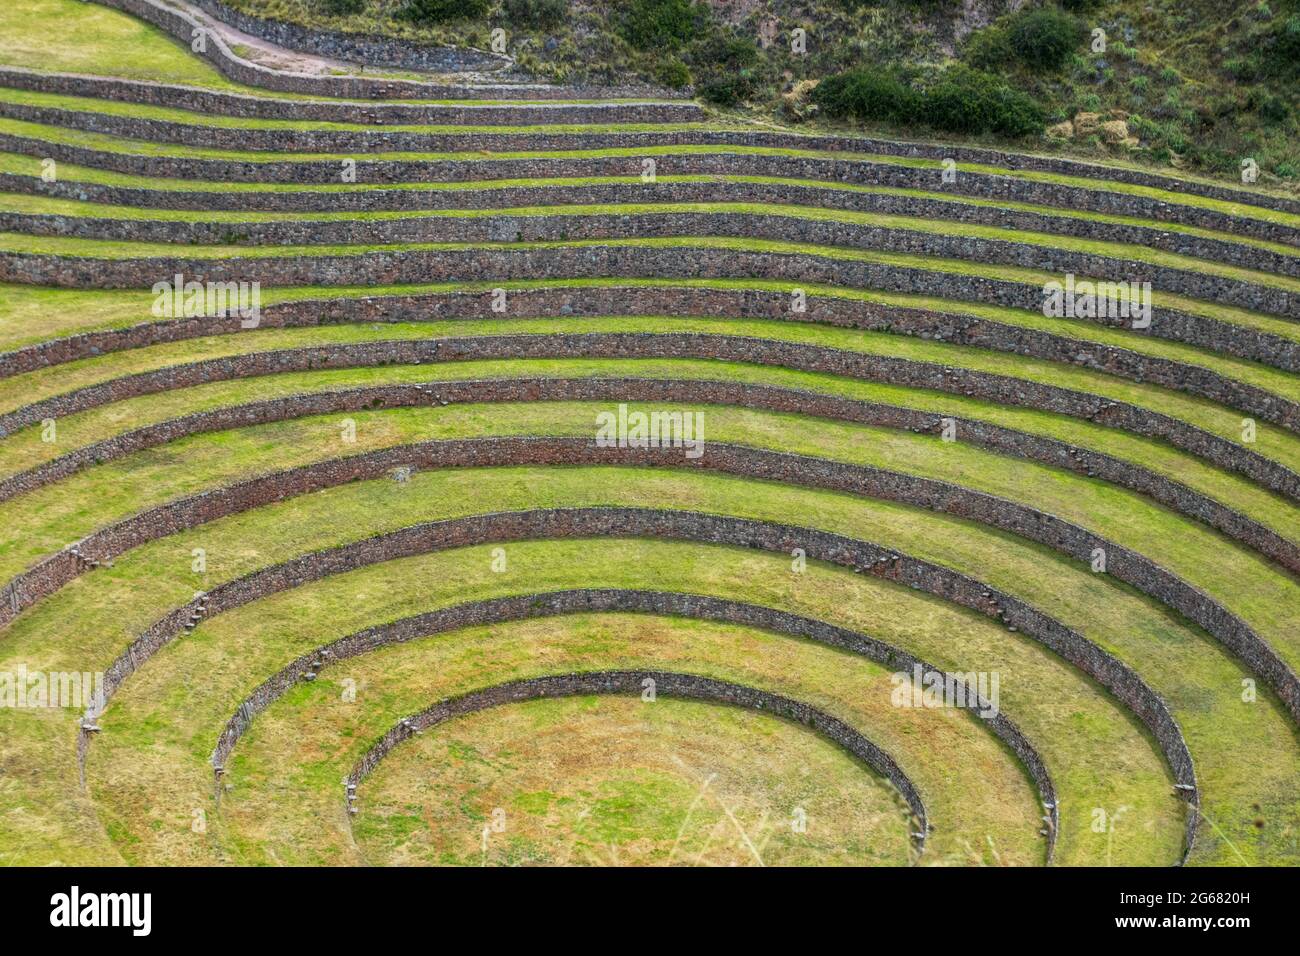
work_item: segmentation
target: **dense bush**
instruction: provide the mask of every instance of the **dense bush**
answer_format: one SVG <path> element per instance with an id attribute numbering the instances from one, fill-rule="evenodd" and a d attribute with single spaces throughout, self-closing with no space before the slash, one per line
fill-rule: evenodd
<path id="1" fill-rule="evenodd" d="M 453 20 L 484 17 L 491 6 L 490 0 L 407 0 L 398 11 L 398 17 L 420 24 L 439 23 Z"/>
<path id="2" fill-rule="evenodd" d="M 504 0 L 503 9 L 507 22 L 516 26 L 538 28 L 552 28 L 564 20 L 567 9 L 567 0 Z"/>
<path id="3" fill-rule="evenodd" d="M 360 13 L 366 6 L 367 0 L 317 0 L 320 9 L 326 14 L 336 16 L 346 16 Z"/>
<path id="4" fill-rule="evenodd" d="M 715 35 L 711 37 L 696 50 L 693 61 L 703 80 L 699 87 L 699 95 L 710 102 L 725 106 L 734 106 L 754 96 L 761 85 L 760 65 L 761 55 L 756 43 L 748 37 Z"/>
<path id="5" fill-rule="evenodd" d="M 933 127 L 951 132 L 970 134 L 992 132 L 1011 137 L 1020 137 L 1041 131 L 1045 124 L 1044 110 L 1028 95 L 1010 87 L 992 75 L 962 67 L 953 67 L 943 72 L 923 92 L 922 119 Z"/>
<path id="6" fill-rule="evenodd" d="M 1300 12 L 1277 21 L 1271 29 L 1266 49 L 1266 55 L 1272 67 L 1272 72 L 1283 75 L 1300 73 Z"/>
<path id="7" fill-rule="evenodd" d="M 967 62 L 980 69 L 994 69 L 1012 61 L 1014 54 L 1008 31 L 1000 26 L 989 26 L 971 34 L 967 42 L 964 55 Z"/>
<path id="8" fill-rule="evenodd" d="M 952 67 L 938 74 L 918 89 L 896 74 L 859 70 L 837 75 L 822 82 L 813 93 L 813 100 L 830 116 L 903 124 L 919 122 L 944 131 L 967 134 L 994 132 L 1009 137 L 1019 137 L 1041 131 L 1045 123 L 1045 113 L 1031 97 L 1008 86 L 994 76 L 964 67 Z"/>
<path id="9" fill-rule="evenodd" d="M 904 123 L 918 119 L 921 110 L 920 95 L 894 73 L 853 70 L 824 79 L 813 92 L 812 99 L 829 116 L 879 122 Z"/>
<path id="10" fill-rule="evenodd" d="M 1060 67 L 1082 39 L 1083 29 L 1081 22 L 1072 15 L 1053 8 L 1041 7 L 1017 14 L 1008 24 L 1007 35 L 1011 48 L 1023 63 L 1035 69 L 1055 69 Z"/>
<path id="11" fill-rule="evenodd" d="M 654 77 L 657 82 L 666 87 L 673 89 L 679 89 L 690 84 L 692 77 L 689 69 L 680 59 L 671 58 L 657 63 L 654 69 Z"/>
<path id="12" fill-rule="evenodd" d="M 630 0 L 618 24 L 618 31 L 628 43 L 635 48 L 645 51 L 678 49 L 692 37 L 698 12 L 691 0 Z"/>

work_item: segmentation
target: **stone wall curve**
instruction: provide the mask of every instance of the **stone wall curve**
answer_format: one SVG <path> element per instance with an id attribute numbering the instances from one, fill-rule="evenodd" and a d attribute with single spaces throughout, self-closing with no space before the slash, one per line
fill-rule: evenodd
<path id="1" fill-rule="evenodd" d="M 1150 282 L 1154 290 L 1288 318 L 1300 318 L 1300 294 L 1262 283 L 1213 274 L 1193 267 L 1168 267 L 1138 260 L 1016 240 L 954 234 L 772 213 L 700 211 L 571 214 L 558 210 L 549 213 L 488 217 L 438 216 L 356 220 L 301 220 L 241 223 L 0 212 L 0 231 L 101 240 L 188 245 L 363 245 L 413 243 L 445 243 L 544 242 L 659 238 L 716 237 L 763 240 L 927 256 L 1133 282 Z"/>
<path id="2" fill-rule="evenodd" d="M 412 213 L 518 208 L 557 205 L 618 205 L 652 203 L 728 203 L 790 205 L 947 221 L 1141 246 L 1273 274 L 1300 278 L 1300 248 L 1293 257 L 1262 246 L 1181 231 L 1072 216 L 1065 209 L 1058 214 L 991 205 L 925 196 L 857 191 L 794 182 L 706 181 L 668 181 L 565 185 L 522 185 L 470 190 L 401 190 L 381 189 L 325 194 L 308 190 L 234 194 L 218 191 L 159 190 L 64 180 L 47 183 L 37 177 L 0 172 L 0 189 L 84 202 L 152 209 L 281 212 L 395 211 Z M 25 216 L 10 222 L 51 235 L 75 235 L 60 216 Z M 198 242 L 207 234 L 201 227 L 181 236 L 187 242 Z M 264 233 L 254 228 L 238 235 L 256 239 Z M 225 230 L 242 229 L 244 224 L 225 224 Z"/>
<path id="3" fill-rule="evenodd" d="M 198 282 L 257 282 L 264 286 L 329 286 L 452 283 L 480 284 L 487 275 L 502 283 L 548 278 L 573 280 L 618 278 L 775 280 L 946 298 L 1042 312 L 1043 287 L 1015 281 L 850 258 L 824 252 L 756 251 L 712 244 L 644 245 L 631 239 L 622 243 L 586 243 L 516 247 L 503 244 L 469 248 L 363 251 L 352 255 L 109 258 L 14 252 L 0 252 L 0 281 L 67 288 L 148 289 L 179 274 Z M 1185 311 L 1156 306 L 1145 334 L 1217 351 L 1287 371 L 1300 371 L 1300 340 Z M 1128 328 L 1128 318 L 1086 318 L 1090 322 L 1114 328 Z"/>
<path id="4" fill-rule="evenodd" d="M 1202 367 L 1121 348 L 963 314 L 807 293 L 804 313 L 791 312 L 789 294 L 773 290 L 652 285 L 644 286 L 510 289 L 509 315 L 521 319 L 557 317 L 639 315 L 722 316 L 803 322 L 894 333 L 937 341 L 1039 357 L 1193 394 L 1239 410 L 1293 431 L 1300 431 L 1300 405 L 1265 390 L 1226 377 Z M 318 327 L 351 324 L 446 322 L 489 315 L 487 293 L 444 292 L 413 295 L 288 301 L 264 306 L 260 320 L 260 329 Z M 110 352 L 243 331 L 238 317 L 202 316 L 149 322 L 55 338 L 0 353 L 0 379 Z"/>
<path id="5" fill-rule="evenodd" d="M 90 467 L 192 435 L 332 413 L 468 403 L 563 401 L 652 401 L 742 407 L 935 434 L 942 429 L 946 416 L 885 404 L 838 398 L 803 390 L 725 381 L 586 378 L 523 378 L 364 387 L 299 394 L 193 414 L 142 427 L 87 446 L 0 481 L 0 502 L 32 491 Z M 1147 496 L 1185 516 L 1216 529 L 1294 573 L 1300 574 L 1300 546 L 1235 510 L 1176 481 L 1129 462 L 1062 442 L 967 418 L 948 417 L 961 441 L 1001 455 L 1025 459 L 1104 480 Z"/>
<path id="6" fill-rule="evenodd" d="M 1178 419 L 1126 403 L 1111 401 L 1091 394 L 963 368 L 775 340 L 696 333 L 570 333 L 550 335 L 524 334 L 378 342 L 275 350 L 200 361 L 125 376 L 51 397 L 0 415 L 0 437 L 50 418 L 56 419 L 116 401 L 201 384 L 288 372 L 403 364 L 522 358 L 687 358 L 752 363 L 941 391 L 1058 413 L 1164 441 L 1288 497 L 1300 500 L 1300 476 L 1274 461 Z M 20 492 L 21 482 L 5 495 Z"/>
<path id="7" fill-rule="evenodd" d="M 220 585 L 162 617 L 138 636 L 105 673 L 103 700 L 105 707 L 125 680 L 155 654 L 185 632 L 186 625 L 303 584 L 379 562 L 476 544 L 569 537 L 643 537 L 750 548 L 786 554 L 797 547 L 808 557 L 894 581 L 989 616 L 1037 640 L 1110 690 L 1154 734 L 1192 808 L 1188 823 L 1188 846 L 1194 832 L 1198 801 L 1192 759 L 1180 729 L 1164 702 L 1134 670 L 1092 642 L 1027 604 L 968 576 L 872 543 L 832 533 L 762 521 L 685 511 L 598 507 L 487 514 L 422 524 L 292 559 Z M 82 761 L 94 730 L 83 727 L 78 746 Z M 86 714 L 90 728 L 100 710 Z"/>
<path id="8" fill-rule="evenodd" d="M 345 781 L 346 804 L 352 811 L 356 788 L 397 745 L 414 734 L 460 715 L 524 700 L 596 694 L 641 694 L 643 680 L 653 680 L 658 694 L 755 709 L 809 727 L 887 778 L 906 802 L 916 822 L 916 829 L 910 831 L 911 843 L 918 853 L 923 852 L 930 827 L 925 807 L 918 790 L 889 754 L 844 722 L 802 702 L 746 686 L 685 673 L 657 671 L 606 671 L 562 674 L 514 681 L 440 701 L 391 728 L 361 759 Z"/>
<path id="9" fill-rule="evenodd" d="M 951 184 L 940 183 L 935 170 L 866 160 L 726 152 L 725 145 L 716 152 L 656 155 L 656 176 L 685 175 L 756 176 L 837 182 L 928 191 L 948 191 L 970 197 L 1050 206 L 1175 223 L 1300 247 L 1300 228 L 1198 206 L 1167 202 L 1142 195 L 974 172 L 964 174 Z M 228 160 L 109 151 L 5 133 L 0 135 L 0 150 L 149 178 L 315 185 L 341 182 L 339 161 Z M 356 159 L 357 182 L 365 184 L 605 177 L 613 176 L 641 178 L 642 155 L 597 157 L 480 158 L 417 160 Z"/>
<path id="10" fill-rule="evenodd" d="M 302 655 L 263 682 L 241 702 L 227 722 L 210 757 L 219 782 L 233 750 L 254 719 L 295 684 L 336 663 L 388 646 L 472 626 L 585 613 L 640 613 L 738 624 L 817 642 L 861 655 L 875 662 L 910 674 L 916 664 L 926 676 L 938 674 L 946 681 L 962 682 L 897 647 L 866 635 L 817 620 L 760 605 L 686 593 L 602 588 L 527 593 L 519 596 L 478 601 L 416 615 L 359 631 Z M 1048 815 L 1047 862 L 1051 862 L 1060 822 L 1054 783 L 1039 752 L 1015 722 L 972 691 L 963 698 L 969 710 L 993 715 L 981 717 L 990 729 L 1013 752 L 1035 784 Z"/>

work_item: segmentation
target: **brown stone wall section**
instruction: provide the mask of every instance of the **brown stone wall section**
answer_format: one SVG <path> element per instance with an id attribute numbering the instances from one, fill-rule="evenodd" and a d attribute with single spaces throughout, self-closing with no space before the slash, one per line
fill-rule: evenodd
<path id="1" fill-rule="evenodd" d="M 601 124 L 605 122 L 696 122 L 705 118 L 705 112 L 689 100 L 646 99 L 643 103 L 566 103 L 562 99 L 542 103 L 510 103 L 450 104 L 365 100 L 291 100 L 151 82 L 144 79 L 118 79 L 66 73 L 41 73 L 15 66 L 0 66 L 0 86 L 64 95 L 152 105 L 212 116 L 228 116 L 251 120 L 288 120 L 398 126 L 527 126 L 561 121 L 576 124 Z M 48 113 L 49 122 L 60 122 L 59 109 Z M 4 103 L 4 111 L 21 111 L 17 104 Z M 6 116 L 22 118 L 23 112 L 5 112 Z"/>
<path id="2" fill-rule="evenodd" d="M 818 417 L 934 434 L 942 428 L 942 414 L 822 395 L 814 392 L 732 382 L 700 380 L 518 378 L 383 386 L 302 394 L 194 414 L 129 431 L 82 448 L 0 482 L 0 502 L 57 481 L 84 469 L 191 435 L 310 416 L 388 408 L 475 403 L 558 401 L 638 401 L 734 406 Z M 1291 571 L 1300 574 L 1300 546 L 1230 508 L 1175 481 L 1128 462 L 1101 453 L 975 420 L 950 417 L 962 443 L 1106 480 L 1139 493 L 1231 537 Z"/>
<path id="3" fill-rule="evenodd" d="M 637 613 L 689 618 L 737 624 L 823 644 L 861 655 L 894 671 L 911 674 L 917 665 L 925 676 L 938 675 L 948 684 L 966 686 L 958 679 L 896 647 L 858 632 L 764 606 L 684 593 L 619 589 L 578 589 L 493 599 L 432 611 L 356 632 L 303 655 L 263 682 L 238 706 L 216 743 L 211 760 L 219 781 L 234 749 L 254 719 L 299 681 L 312 680 L 325 667 L 387 646 L 470 627 L 555 616 L 589 613 Z M 1049 818 L 1047 860 L 1050 864 L 1060 823 L 1056 795 L 1048 769 L 1032 743 L 1012 720 L 969 690 L 967 705 L 1017 757 L 1036 786 Z"/>
<path id="4" fill-rule="evenodd" d="M 718 142 L 940 160 L 950 158 L 957 162 L 1053 173 L 1149 187 L 1300 214 L 1300 202 L 1290 198 L 1134 169 L 1050 156 L 1016 153 L 969 146 L 884 140 L 870 137 L 753 130 L 714 131 Z M 30 71 L 9 67 L 0 69 L 0 85 L 57 93 L 152 104 L 216 114 L 275 119 L 382 123 L 417 123 L 421 115 L 413 104 L 392 103 L 374 104 L 368 113 L 357 114 L 352 104 L 308 103 L 262 97 L 253 105 L 246 96 L 129 80 Z M 598 88 L 560 88 L 540 86 L 536 97 L 531 89 L 516 95 L 534 99 L 568 94 L 570 98 L 597 99 L 652 92 L 656 99 L 670 99 L 678 95 L 662 89 Z M 472 86 L 456 89 L 456 100 L 492 95 Z M 696 104 L 681 100 L 682 116 L 705 117 Z M 500 98 L 508 98 L 510 87 Z M 513 120 L 508 125 L 524 125 Z"/>
<path id="5" fill-rule="evenodd" d="M 954 515 L 1038 542 L 1087 565 L 1096 547 L 1105 551 L 1109 575 L 1141 591 L 1203 628 L 1275 689 L 1294 719 L 1300 724 L 1300 681 L 1266 641 L 1214 600 L 1141 555 L 1061 519 L 1023 505 L 941 481 L 804 456 L 712 443 L 703 458 L 687 459 L 680 450 L 599 448 L 583 439 L 511 438 L 429 443 L 305 467 L 182 499 L 100 530 L 8 582 L 0 625 L 86 570 L 140 544 L 233 513 L 363 477 L 380 461 L 391 462 L 390 467 L 484 467 L 496 465 L 612 465 L 704 468 L 748 478 L 837 491 L 902 503 Z M 128 661 L 105 679 L 110 692 L 134 666 Z M 608 513 L 673 514 L 611 508 Z M 163 626 L 162 644 L 176 635 Z"/>
<path id="6" fill-rule="evenodd" d="M 471 190 L 366 190 L 324 193 L 308 190 L 263 193 L 137 189 L 68 180 L 47 183 L 35 176 L 0 173 L 0 189 L 110 205 L 180 210 L 303 212 L 476 210 L 561 205 L 611 205 L 637 203 L 757 203 L 802 206 L 949 221 L 1142 246 L 1273 274 L 1300 277 L 1300 253 L 1286 255 L 1257 245 L 1144 226 L 945 199 L 838 189 L 806 184 L 710 180 L 705 182 L 633 181 L 606 184 L 514 186 Z M 218 241 L 261 242 L 278 233 L 278 224 L 183 223 L 169 223 L 173 235 L 188 243 Z M 7 217 L 5 229 L 53 235 L 86 235 L 78 217 L 24 215 Z M 317 227 L 329 223 L 336 236 L 360 237 L 374 231 L 363 220 L 314 222 Z M 307 241 L 322 241 L 315 229 Z"/>

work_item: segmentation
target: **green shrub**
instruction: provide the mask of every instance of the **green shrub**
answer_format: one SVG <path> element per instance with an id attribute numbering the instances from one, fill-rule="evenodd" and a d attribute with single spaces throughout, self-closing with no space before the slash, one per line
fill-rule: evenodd
<path id="1" fill-rule="evenodd" d="M 690 84 L 692 79 L 690 71 L 680 59 L 673 58 L 657 63 L 653 73 L 657 82 L 666 87 L 673 89 L 679 89 Z"/>
<path id="2" fill-rule="evenodd" d="M 1041 7 L 1022 12 L 1013 17 L 1008 27 L 1008 36 L 1011 47 L 1022 62 L 1035 69 L 1045 70 L 1056 69 L 1062 66 L 1073 49 L 1079 45 L 1083 35 L 1082 23 L 1072 15 L 1053 8 Z"/>
<path id="3" fill-rule="evenodd" d="M 700 12 L 689 0 L 632 0 L 627 6 L 618 25 L 619 32 L 628 43 L 635 48 L 643 51 L 679 49 L 695 33 L 696 19 Z"/>
<path id="4" fill-rule="evenodd" d="M 902 124 L 920 122 L 944 131 L 967 134 L 996 133 L 1010 137 L 1019 137 L 1042 131 L 1046 121 L 1045 112 L 1029 95 L 1011 88 L 995 76 L 957 65 L 940 72 L 919 90 L 894 73 L 857 70 L 827 78 L 813 91 L 813 99 L 824 112 L 833 117 Z"/>
<path id="5" fill-rule="evenodd" d="M 316 0 L 321 10 L 328 15 L 339 16 L 353 15 L 362 12 L 366 5 L 367 0 Z"/>
<path id="6" fill-rule="evenodd" d="M 1286 18 L 1278 20 L 1269 31 L 1264 49 L 1273 72 L 1282 75 L 1300 73 L 1300 14 L 1294 14 Z"/>
<path id="7" fill-rule="evenodd" d="M 1237 80 L 1243 82 L 1250 82 L 1259 78 L 1259 64 L 1255 56 L 1231 57 L 1223 62 L 1223 70 Z"/>
<path id="8" fill-rule="evenodd" d="M 710 102 L 725 106 L 733 106 L 752 98 L 761 87 L 760 52 L 754 40 L 747 37 L 716 34 L 695 51 L 693 61 L 697 73 L 704 78 L 698 90 L 700 96 Z"/>
<path id="9" fill-rule="evenodd" d="M 438 23 L 460 19 L 479 18 L 485 16 L 491 5 L 490 0 L 407 0 L 398 11 L 398 17 L 420 24 Z"/>
<path id="10" fill-rule="evenodd" d="M 1270 93 L 1264 93 L 1256 102 L 1257 110 L 1260 117 L 1267 122 L 1273 124 L 1279 124 L 1286 120 L 1290 112 L 1288 105 L 1281 97 Z"/>
<path id="11" fill-rule="evenodd" d="M 966 44 L 965 59 L 971 65 L 981 69 L 993 69 L 1013 60 L 1014 54 L 1007 29 L 997 26 L 989 26 L 971 34 Z"/>
<path id="12" fill-rule="evenodd" d="M 1045 125 L 1045 112 L 1029 95 L 1013 89 L 992 75 L 962 67 L 954 67 L 945 71 L 926 88 L 923 99 L 922 114 L 925 123 L 945 131 L 968 134 L 992 132 L 1011 137 L 1020 137 L 1042 131 Z"/>
<path id="13" fill-rule="evenodd" d="M 503 9 L 507 22 L 515 26 L 537 28 L 550 28 L 558 25 L 564 20 L 567 10 L 567 0 L 504 0 Z"/>
<path id="14" fill-rule="evenodd" d="M 920 95 L 894 73 L 853 70 L 827 78 L 817 86 L 812 95 L 813 101 L 829 116 L 875 122 L 903 123 L 916 120 L 921 112 Z"/>

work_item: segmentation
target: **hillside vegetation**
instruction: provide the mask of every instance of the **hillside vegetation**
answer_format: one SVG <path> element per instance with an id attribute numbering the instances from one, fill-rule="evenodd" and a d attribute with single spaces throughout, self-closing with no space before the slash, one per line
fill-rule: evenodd
<path id="1" fill-rule="evenodd" d="M 862 0 L 712 0 L 628 0 L 624 2 L 544 0 L 233 0 L 232 5 L 251 13 L 326 28 L 489 47 L 492 29 L 503 28 L 508 52 L 530 71 L 560 81 L 616 82 L 634 77 L 677 88 L 691 86 L 709 103 L 805 123 L 850 122 L 900 134 L 981 136 L 1239 178 L 1243 161 L 1254 160 L 1262 181 L 1295 185 L 1299 176 L 1300 5 L 1294 0 L 1248 2 L 1072 0 L 1049 2 L 914 0 L 886 4 Z M 795 30 L 804 30 L 803 51 L 792 49 Z"/>

